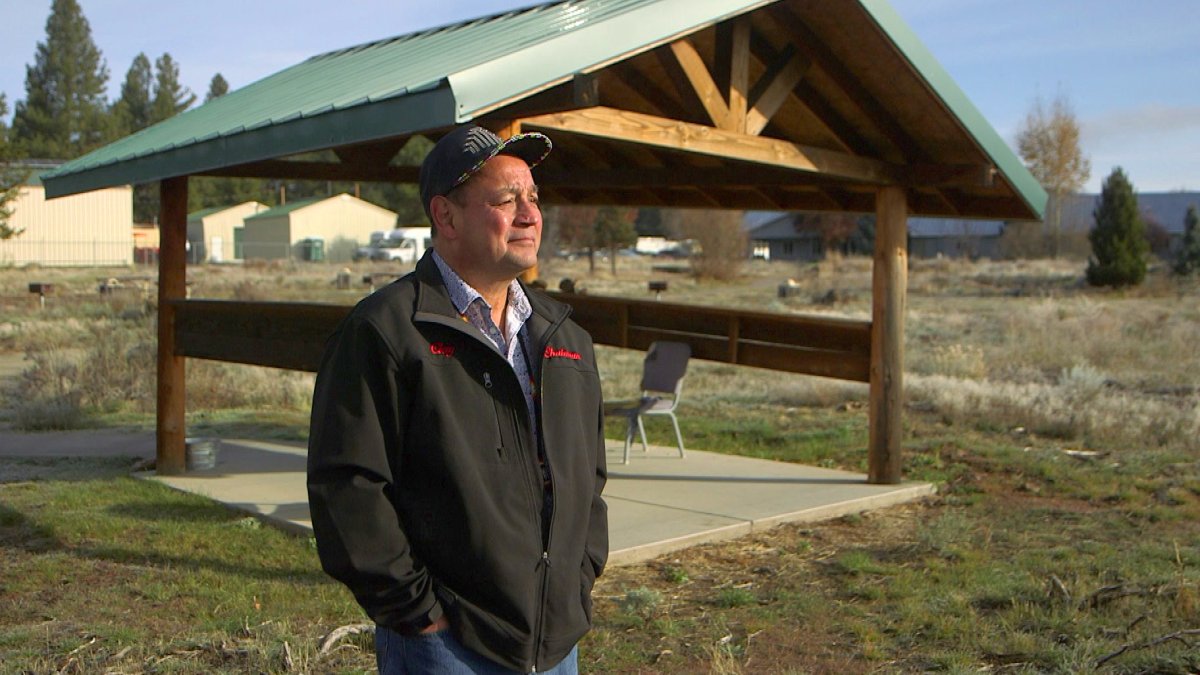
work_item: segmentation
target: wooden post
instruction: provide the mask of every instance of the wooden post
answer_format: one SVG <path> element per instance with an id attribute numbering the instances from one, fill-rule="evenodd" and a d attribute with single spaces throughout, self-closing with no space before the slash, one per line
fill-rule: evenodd
<path id="1" fill-rule="evenodd" d="M 868 481 L 874 484 L 896 484 L 902 480 L 901 445 L 902 435 L 904 321 L 906 302 L 907 268 L 907 205 L 904 189 L 896 187 L 883 187 L 876 195 L 876 221 L 874 254 L 869 399 L 869 458 Z"/>
<path id="2" fill-rule="evenodd" d="M 158 309 L 157 400 L 156 471 L 162 475 L 184 474 L 186 468 L 185 427 L 185 359 L 175 354 L 176 338 L 174 312 L 171 301 L 186 298 L 186 241 L 188 188 L 186 176 L 161 180 L 160 185 L 160 243 Z"/>

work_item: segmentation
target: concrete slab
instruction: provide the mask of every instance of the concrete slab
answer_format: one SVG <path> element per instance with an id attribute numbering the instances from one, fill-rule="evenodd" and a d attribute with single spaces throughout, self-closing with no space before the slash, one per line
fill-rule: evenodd
<path id="1" fill-rule="evenodd" d="M 648 452 L 634 451 L 629 465 L 620 464 L 622 444 L 611 440 L 608 445 L 610 480 L 605 492 L 610 514 L 610 557 L 613 564 L 628 564 L 700 543 L 732 538 L 786 522 L 812 522 L 911 501 L 934 493 L 932 484 L 914 483 L 892 486 L 868 485 L 863 474 L 692 450 L 680 459 L 674 448 L 652 446 Z M 306 455 L 304 446 L 247 440 L 223 440 L 215 467 L 178 476 L 145 475 L 173 487 L 208 497 L 296 532 L 311 533 L 304 474 Z"/>
<path id="2" fill-rule="evenodd" d="M 932 484 L 910 483 L 895 486 L 869 485 L 864 474 L 692 450 L 682 459 L 673 447 L 652 446 L 646 453 L 635 447 L 628 465 L 621 464 L 622 442 L 608 441 L 609 482 L 605 492 L 610 518 L 610 559 L 613 564 L 629 564 L 697 544 L 737 537 L 786 522 L 814 522 L 912 501 L 934 493 Z M 169 477 L 146 472 L 142 477 L 205 496 L 289 530 L 305 534 L 312 532 L 305 483 L 306 448 L 299 444 L 223 438 L 213 468 Z M 97 431 L 25 434 L 0 430 L 0 455 L 46 457 L 85 456 L 129 456 L 153 459 L 155 451 L 154 432 Z"/>

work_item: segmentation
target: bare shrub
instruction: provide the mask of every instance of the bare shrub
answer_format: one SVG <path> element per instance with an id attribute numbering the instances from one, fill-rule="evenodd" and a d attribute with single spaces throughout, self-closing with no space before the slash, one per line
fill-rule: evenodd
<path id="1" fill-rule="evenodd" d="M 234 285 L 232 292 L 232 298 L 239 301 L 249 302 L 262 301 L 268 300 L 270 294 L 264 291 L 261 286 L 257 284 L 252 280 L 244 280 Z"/>
<path id="2" fill-rule="evenodd" d="M 1200 396 L 1182 397 L 1151 397 L 1105 387 L 1103 376 L 1085 366 L 1065 371 L 1059 384 L 1016 383 L 965 380 L 938 375 L 928 376 L 913 375 L 906 379 L 909 399 L 926 403 L 949 421 L 986 427 L 1014 428 L 1021 427 L 1043 436 L 1137 447 L 1154 446 L 1176 446 L 1195 449 L 1200 433 Z"/>
<path id="3" fill-rule="evenodd" d="M 187 394 L 187 406 L 189 410 L 203 410 L 249 408 L 305 409 L 310 407 L 314 376 L 309 373 L 197 359 L 190 361 L 186 374 Z"/>
<path id="4" fill-rule="evenodd" d="M 1058 373 L 1084 363 L 1101 364 L 1109 377 L 1131 387 L 1148 388 L 1194 384 L 1200 377 L 1200 341 L 1195 340 L 1195 325 L 1200 314 L 1194 306 L 1182 305 L 1176 311 L 1166 312 L 1159 306 L 1134 298 L 1097 301 L 1088 297 L 1062 299 L 1048 299 L 1032 303 L 1008 314 L 997 343 L 989 348 L 989 357 L 993 363 L 1031 365 L 1045 372 Z"/>
<path id="5" fill-rule="evenodd" d="M 988 367 L 981 347 L 973 345 L 955 344 L 939 346 L 934 349 L 932 360 L 933 373 L 964 379 L 985 379 L 988 374 Z"/>
<path id="6" fill-rule="evenodd" d="M 85 350 L 80 365 L 77 385 L 84 406 L 106 412 L 115 412 L 131 406 L 140 413 L 154 410 L 154 375 L 156 368 L 156 340 L 152 321 L 129 322 L 99 321 L 88 325 Z"/>
<path id="7" fill-rule="evenodd" d="M 739 277 L 747 257 L 747 237 L 742 227 L 743 213 L 739 211 L 708 211 L 677 210 L 668 212 L 665 218 L 671 231 L 678 232 L 681 237 L 695 241 L 698 250 L 691 258 L 692 273 L 701 278 L 727 281 Z"/>
<path id="8" fill-rule="evenodd" d="M 17 428 L 27 430 L 71 429 L 87 426 L 90 415 L 125 411 L 150 412 L 155 409 L 156 336 L 153 320 L 124 321 L 111 319 L 95 320 L 82 325 L 73 324 L 40 333 L 36 340 L 27 338 L 26 357 L 31 365 L 22 373 L 11 393 L 12 422 Z M 312 374 L 201 360 L 190 360 L 187 369 L 187 403 L 189 410 L 206 409 L 253 408 L 303 409 L 311 405 Z"/>

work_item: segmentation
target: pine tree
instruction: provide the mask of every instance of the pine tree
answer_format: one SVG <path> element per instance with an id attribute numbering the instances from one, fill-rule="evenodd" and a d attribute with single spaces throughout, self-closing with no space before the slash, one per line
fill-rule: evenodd
<path id="1" fill-rule="evenodd" d="M 1139 212 L 1137 200 L 1133 187 L 1122 169 L 1118 166 L 1104 181 L 1099 203 L 1094 212 L 1095 226 L 1089 234 L 1093 254 L 1089 261 L 1086 273 L 1088 283 L 1094 286 L 1107 286 L 1120 287 L 1140 284 L 1146 276 L 1149 247 L 1145 234 L 1145 224 Z"/>
<path id="2" fill-rule="evenodd" d="M 155 61 L 155 80 L 151 119 L 153 124 L 168 119 L 189 108 L 196 101 L 196 96 L 179 83 L 179 68 L 169 53 L 165 53 Z"/>
<path id="3" fill-rule="evenodd" d="M 227 94 L 229 90 L 229 86 L 227 82 L 220 73 L 216 73 L 210 82 L 209 89 L 205 99 L 205 103 L 221 97 Z"/>
<path id="4" fill-rule="evenodd" d="M 1190 275 L 1200 272 L 1200 216 L 1195 205 L 1190 205 L 1184 220 L 1184 233 L 1182 247 L 1177 258 L 1174 268 L 1175 273 L 1181 275 Z"/>
<path id="5" fill-rule="evenodd" d="M 9 130 L 4 121 L 8 113 L 6 97 L 0 92 L 0 240 L 6 240 L 19 235 L 24 230 L 17 230 L 9 225 L 8 220 L 12 213 L 9 203 L 16 198 L 21 187 L 28 178 L 29 171 L 16 163 L 17 157 L 9 141 Z"/>
<path id="6" fill-rule="evenodd" d="M 35 64 L 26 68 L 26 100 L 16 103 L 13 124 L 13 139 L 29 158 L 71 159 L 98 147 L 110 138 L 109 115 L 104 93 L 109 73 L 99 50 L 92 40 L 90 27 L 76 0 L 54 0 L 46 26 L 46 41 L 37 44 Z"/>
<path id="7" fill-rule="evenodd" d="M 149 126 L 151 122 L 151 83 L 153 75 L 150 61 L 144 53 L 139 53 L 134 59 L 122 85 L 120 98 L 113 105 L 114 122 L 118 136 L 125 136 L 141 130 Z"/>

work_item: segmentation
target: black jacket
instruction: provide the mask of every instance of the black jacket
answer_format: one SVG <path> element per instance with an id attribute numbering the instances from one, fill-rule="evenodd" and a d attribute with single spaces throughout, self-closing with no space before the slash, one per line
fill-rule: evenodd
<path id="1" fill-rule="evenodd" d="M 556 665 L 591 626 L 590 588 L 604 567 L 608 549 L 606 507 L 600 495 L 606 480 L 601 392 L 591 337 L 567 317 L 570 307 L 528 290 L 533 313 L 527 324 L 534 349 L 530 355 L 543 407 L 541 435 L 552 477 L 553 515 L 545 548 L 541 528 L 542 480 L 524 395 L 510 365 L 480 331 L 457 315 L 435 263 L 426 254 L 414 272 L 362 300 L 330 338 L 316 381 L 309 440 L 308 487 L 312 521 L 323 569 L 348 586 L 370 617 L 379 624 L 408 633 L 445 613 L 455 634 L 465 646 L 507 667 L 527 672 Z"/>

